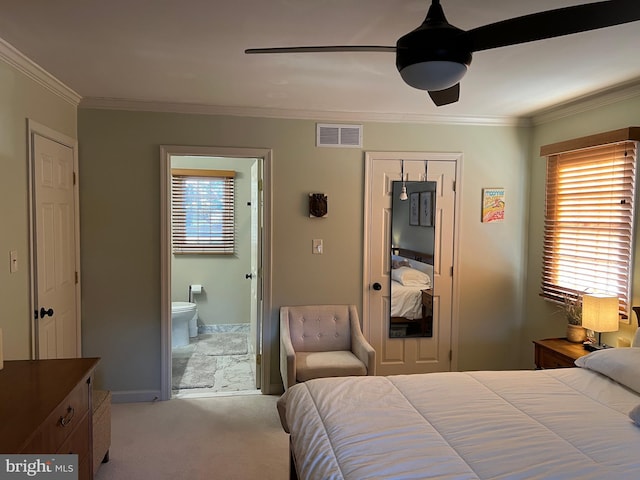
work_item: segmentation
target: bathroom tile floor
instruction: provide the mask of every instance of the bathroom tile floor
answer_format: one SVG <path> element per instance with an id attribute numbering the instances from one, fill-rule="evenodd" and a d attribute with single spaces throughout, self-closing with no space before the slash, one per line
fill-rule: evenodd
<path id="1" fill-rule="evenodd" d="M 191 340 L 189 345 L 173 348 L 172 353 L 172 393 L 174 397 L 199 396 L 251 391 L 256 389 L 255 385 L 254 356 L 248 353 L 248 333 L 239 332 L 204 333 Z"/>

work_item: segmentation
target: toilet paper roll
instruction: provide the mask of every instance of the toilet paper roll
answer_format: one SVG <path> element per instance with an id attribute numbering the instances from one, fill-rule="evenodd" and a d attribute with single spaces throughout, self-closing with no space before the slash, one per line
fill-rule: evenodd
<path id="1" fill-rule="evenodd" d="M 196 284 L 190 286 L 192 294 L 201 294 L 202 292 L 202 285 Z"/>

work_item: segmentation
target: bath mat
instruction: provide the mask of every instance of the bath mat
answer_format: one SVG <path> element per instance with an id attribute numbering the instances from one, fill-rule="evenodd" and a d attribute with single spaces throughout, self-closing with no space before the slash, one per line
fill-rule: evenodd
<path id="1" fill-rule="evenodd" d="M 252 367 L 253 357 L 250 355 L 235 355 L 233 356 L 224 356 L 218 357 L 219 361 L 218 364 L 219 372 L 216 373 L 216 385 L 213 391 L 231 391 L 252 390 L 256 388 L 255 379 L 255 371 Z"/>
<path id="2" fill-rule="evenodd" d="M 215 383 L 215 374 L 217 367 L 217 358 L 205 355 L 194 355 L 189 358 L 174 357 L 172 360 L 172 389 L 213 388 Z"/>
<path id="3" fill-rule="evenodd" d="M 233 333 L 222 333 L 204 334 L 200 335 L 195 348 L 194 355 L 204 355 L 208 356 L 227 355 L 243 355 L 248 353 L 248 335 L 245 333 L 231 332 Z"/>

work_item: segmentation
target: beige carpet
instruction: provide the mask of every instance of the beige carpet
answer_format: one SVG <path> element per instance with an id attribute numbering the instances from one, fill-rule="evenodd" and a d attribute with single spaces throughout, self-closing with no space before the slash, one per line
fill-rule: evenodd
<path id="1" fill-rule="evenodd" d="M 219 480 L 288 479 L 288 436 L 281 428 L 276 408 L 277 397 L 257 394 L 191 399 L 175 399 L 162 402 L 148 403 L 112 404 L 112 438 L 109 462 L 100 466 L 94 480 Z"/>

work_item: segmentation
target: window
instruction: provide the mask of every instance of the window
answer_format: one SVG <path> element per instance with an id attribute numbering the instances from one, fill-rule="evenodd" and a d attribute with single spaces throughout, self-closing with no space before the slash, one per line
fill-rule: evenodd
<path id="1" fill-rule="evenodd" d="M 235 239 L 234 216 L 234 171 L 179 169 L 172 169 L 172 248 L 174 254 L 233 254 Z"/>
<path id="2" fill-rule="evenodd" d="M 636 142 L 631 140 L 571 150 L 564 153 L 547 155 L 546 199 L 543 256 L 542 297 L 561 302 L 565 296 L 575 298 L 582 293 L 599 292 L 614 294 L 619 298 L 619 308 L 622 315 L 627 316 L 630 297 L 631 264 L 633 247 L 633 226 L 635 187 Z"/>

